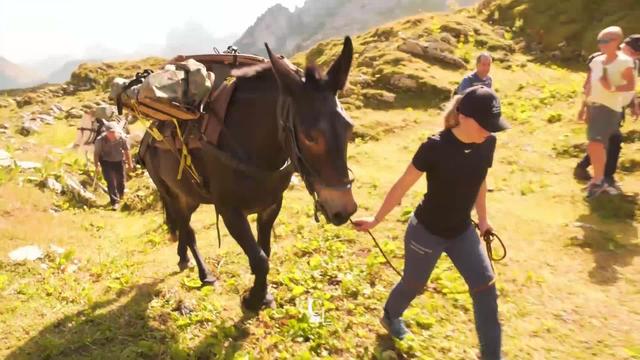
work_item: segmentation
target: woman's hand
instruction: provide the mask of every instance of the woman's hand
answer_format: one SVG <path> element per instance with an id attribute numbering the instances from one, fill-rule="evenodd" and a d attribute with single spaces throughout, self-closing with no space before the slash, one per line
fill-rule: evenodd
<path id="1" fill-rule="evenodd" d="M 600 82 L 604 89 L 608 91 L 613 91 L 615 90 L 612 86 L 608 78 L 609 77 L 603 76 L 600 78 Z"/>
<path id="2" fill-rule="evenodd" d="M 379 224 L 379 221 L 374 217 L 364 217 L 366 218 L 361 218 L 354 221 L 353 224 L 356 230 L 361 232 L 365 232 L 370 230 L 372 229 Z"/>
<path id="3" fill-rule="evenodd" d="M 580 121 L 585 123 L 589 122 L 587 120 L 587 107 L 584 105 L 582 105 L 579 111 L 578 116 L 578 121 Z"/>
<path id="4" fill-rule="evenodd" d="M 483 219 L 485 220 L 480 220 L 478 223 L 479 230 L 481 235 L 483 236 L 488 233 L 492 233 L 493 231 L 493 227 L 492 227 L 487 219 Z"/>

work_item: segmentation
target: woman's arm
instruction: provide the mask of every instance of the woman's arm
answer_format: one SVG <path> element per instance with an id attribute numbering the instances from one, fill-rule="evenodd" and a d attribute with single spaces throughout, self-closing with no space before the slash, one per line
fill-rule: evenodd
<path id="1" fill-rule="evenodd" d="M 487 190 L 486 179 L 482 184 L 476 199 L 475 206 L 476 212 L 478 217 L 478 221 L 479 229 L 481 234 L 485 234 L 485 232 L 493 230 L 488 220 L 487 212 L 486 199 Z"/>
<path id="2" fill-rule="evenodd" d="M 384 219 L 396 206 L 400 204 L 402 199 L 406 193 L 417 181 L 422 175 L 424 173 L 415 168 L 413 164 L 410 164 L 407 168 L 404 173 L 396 182 L 388 192 L 383 202 L 376 214 L 373 218 L 367 218 L 354 221 L 357 231 L 366 231 L 371 229 L 384 220 Z"/>

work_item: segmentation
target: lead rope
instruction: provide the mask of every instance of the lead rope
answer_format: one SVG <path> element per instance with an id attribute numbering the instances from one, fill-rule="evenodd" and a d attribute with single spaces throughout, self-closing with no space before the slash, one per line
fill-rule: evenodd
<path id="1" fill-rule="evenodd" d="M 370 230 L 367 230 L 367 232 L 371 238 L 382 255 L 386 262 L 393 270 L 396 274 L 401 277 L 403 276 L 401 272 L 394 266 L 380 245 L 376 238 Z M 349 219 L 350 223 L 355 226 L 355 224 L 352 219 Z"/>
<path id="2" fill-rule="evenodd" d="M 503 241 L 493 230 L 480 235 L 482 239 L 485 243 L 492 270 L 495 276 L 493 280 L 488 284 L 478 288 L 470 290 L 470 293 L 476 293 L 484 290 L 495 284 L 495 277 L 497 277 L 493 263 L 501 261 L 505 259 L 507 255 L 507 251 Z M 403 277 L 402 273 L 394 266 L 380 245 L 376 238 L 370 230 L 367 230 L 367 232 L 382 255 L 386 262 L 398 276 Z M 495 257 L 493 251 L 492 244 L 496 239 L 502 248 L 503 254 L 499 257 Z M 479 230 L 479 226 L 476 222 L 472 220 L 472 223 L 475 229 Z M 355 226 L 355 224 L 352 219 L 349 219 L 350 223 Z"/>

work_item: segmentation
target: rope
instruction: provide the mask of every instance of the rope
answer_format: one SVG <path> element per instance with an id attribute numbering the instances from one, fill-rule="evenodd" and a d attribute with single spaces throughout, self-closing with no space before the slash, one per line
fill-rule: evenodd
<path id="1" fill-rule="evenodd" d="M 489 288 L 495 284 L 497 275 L 493 263 L 501 261 L 505 259 L 507 255 L 507 251 L 503 241 L 494 231 L 488 231 L 481 235 L 482 240 L 485 242 L 488 256 L 493 273 L 496 274 L 491 282 L 483 286 L 474 289 L 470 289 L 470 293 L 477 293 Z M 394 266 L 388 257 L 371 231 L 367 229 L 367 232 L 374 242 L 386 262 L 398 276 L 403 277 L 402 273 Z M 492 244 L 496 240 L 499 242 L 503 252 L 502 256 L 498 257 L 494 256 Z M 478 230 L 480 230 L 479 226 L 476 222 L 472 220 L 473 226 Z M 353 220 L 349 219 L 350 223 L 355 226 Z"/>
<path id="2" fill-rule="evenodd" d="M 402 277 L 402 274 L 391 262 L 384 251 L 375 237 L 370 230 L 367 230 L 367 232 L 374 242 L 376 246 L 382 255 L 386 262 L 394 271 L 398 276 Z M 355 225 L 352 219 L 349 219 L 350 223 L 355 226 Z"/>
<path id="3" fill-rule="evenodd" d="M 481 235 L 481 239 L 485 242 L 487 254 L 489 258 L 492 269 L 495 274 L 494 262 L 499 262 L 505 259 L 507 255 L 507 251 L 503 241 L 494 231 L 488 231 Z M 498 257 L 494 256 L 493 248 L 492 243 L 496 240 L 498 241 L 502 249 L 502 256 Z M 479 232 L 480 230 L 479 224 L 472 220 L 473 225 Z"/>

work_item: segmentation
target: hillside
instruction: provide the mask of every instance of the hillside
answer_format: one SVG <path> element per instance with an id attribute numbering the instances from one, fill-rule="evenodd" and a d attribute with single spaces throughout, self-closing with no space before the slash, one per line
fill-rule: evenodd
<path id="1" fill-rule="evenodd" d="M 267 41 L 284 54 L 289 55 L 299 51 L 307 49 L 319 41 L 327 38 L 360 32 L 398 18 L 426 11 L 443 11 L 448 9 L 448 4 L 455 4 L 459 6 L 468 6 L 478 1 L 472 0 L 466 0 L 455 2 L 444 0 L 361 0 L 351 1 L 329 0 L 307 0 L 302 7 L 292 12 L 280 4 L 275 5 L 267 10 L 235 43 L 243 52 L 265 55 L 263 43 Z"/>
<path id="2" fill-rule="evenodd" d="M 44 77 L 32 70 L 18 65 L 5 58 L 0 56 L 0 90 L 5 89 L 9 89 L 32 86 L 44 81 Z"/>
<path id="3" fill-rule="evenodd" d="M 196 271 L 177 272 L 176 244 L 168 241 L 149 179 L 140 171 L 130 180 L 123 211 L 106 211 L 107 196 L 96 190 L 97 202 L 88 203 L 68 191 L 68 174 L 90 189 L 94 171 L 84 163 L 83 156 L 66 148 L 75 139 L 79 110 L 105 99 L 109 79 L 162 65 L 164 59 L 152 58 L 139 62 L 85 64 L 75 71 L 70 84 L 0 94 L 0 148 L 13 159 L 0 152 L 0 326 L 8 330 L 0 341 L 1 359 L 44 359 L 126 358 L 135 359 L 475 359 L 477 344 L 472 320 L 473 310 L 465 284 L 445 255 L 438 264 L 426 292 L 415 300 L 405 317 L 416 338 L 394 343 L 378 324 L 381 308 L 396 279 L 368 237 L 350 229 L 313 223 L 311 200 L 302 185 L 293 183 L 286 193 L 284 208 L 276 223 L 269 279 L 278 307 L 253 317 L 242 314 L 238 299 L 253 280 L 244 254 L 222 226 L 222 248 L 217 248 L 214 209 L 204 205 L 194 215 L 192 223 L 208 266 L 219 280 L 215 287 L 200 288 Z M 488 197 L 490 219 L 509 249 L 508 258 L 496 264 L 505 359 L 640 359 L 640 213 L 638 202 L 640 183 L 640 122 L 627 121 L 618 178 L 627 194 L 583 202 L 583 185 L 572 180 L 573 167 L 584 151 L 585 125 L 575 121 L 584 71 L 549 62 L 553 48 L 530 52 L 527 47 L 527 29 L 493 24 L 486 7 L 481 12 L 465 10 L 450 14 L 421 14 L 395 21 L 354 36 L 355 56 L 349 87 L 339 97 L 355 123 L 354 141 L 349 145 L 349 164 L 356 176 L 354 192 L 362 216 L 372 213 L 422 141 L 442 127 L 440 105 L 471 67 L 476 53 L 487 48 L 497 57 L 492 76 L 512 129 L 498 136 L 498 150 L 488 179 L 493 190 Z M 422 181 L 374 233 L 397 267 L 402 265 L 402 235 L 408 218 L 426 188 Z M 291 59 L 299 65 L 309 60 L 325 68 L 340 50 L 340 39 L 323 41 Z M 23 263 L 12 263 L 6 254 L 25 245 L 38 245 L 47 252 L 41 260 Z M 49 114 L 54 120 L 29 136 L 19 135 L 25 116 Z M 589 27 L 597 20 L 585 17 L 578 26 Z M 60 182 L 65 190 L 58 192 L 50 179 Z M 511 3 L 495 1 L 491 6 L 507 6 Z M 37 169 L 22 161 L 40 162 Z M 584 50 L 596 47 L 585 42 Z"/>
<path id="4" fill-rule="evenodd" d="M 522 36 L 527 40 L 528 50 L 535 52 L 544 52 L 551 53 L 557 58 L 571 61 L 578 57 L 586 57 L 594 51 L 593 39 L 597 36 L 598 32 L 607 26 L 616 25 L 621 26 L 627 34 L 640 34 L 640 2 L 633 0 L 569 0 L 565 1 L 543 0 L 484 0 L 481 6 L 485 19 L 492 23 L 498 24 L 512 28 L 517 36 Z"/>

